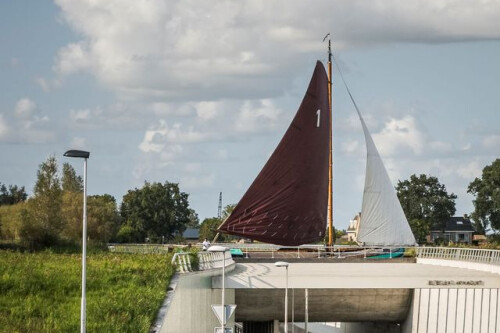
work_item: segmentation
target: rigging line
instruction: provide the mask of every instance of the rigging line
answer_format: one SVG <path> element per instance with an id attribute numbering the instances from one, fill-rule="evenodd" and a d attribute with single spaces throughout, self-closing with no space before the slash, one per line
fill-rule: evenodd
<path id="1" fill-rule="evenodd" d="M 332 51 L 332 55 L 333 61 L 339 73 L 343 83 L 355 108 L 359 115 L 361 116 L 360 110 L 359 109 L 354 99 L 348 86 L 338 63 L 335 56 Z"/>

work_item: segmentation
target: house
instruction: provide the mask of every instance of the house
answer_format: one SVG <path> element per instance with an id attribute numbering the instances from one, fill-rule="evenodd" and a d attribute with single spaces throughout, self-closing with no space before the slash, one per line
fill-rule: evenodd
<path id="1" fill-rule="evenodd" d="M 358 234 L 360 220 L 361 212 L 360 212 L 351 220 L 350 220 L 348 229 L 347 230 L 347 241 L 350 242 L 357 242 L 357 232 Z"/>
<path id="2" fill-rule="evenodd" d="M 473 239 L 474 229 L 470 220 L 467 216 L 462 217 L 450 217 L 446 222 L 444 230 L 440 230 L 440 227 L 435 224 L 431 230 L 430 238 L 431 242 L 435 242 L 439 239 L 443 240 L 446 242 L 462 243 L 471 244 Z"/>
<path id="3" fill-rule="evenodd" d="M 199 240 L 199 229 L 197 228 L 188 228 L 182 233 L 182 237 L 187 241 L 193 241 L 198 242 Z"/>

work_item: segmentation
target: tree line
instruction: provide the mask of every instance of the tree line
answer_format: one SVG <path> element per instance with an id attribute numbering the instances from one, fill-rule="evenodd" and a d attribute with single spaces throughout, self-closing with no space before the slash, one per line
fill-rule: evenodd
<path id="1" fill-rule="evenodd" d="M 199 228 L 200 239 L 213 239 L 220 224 L 234 209 L 235 205 L 226 206 L 221 217 L 206 218 L 200 226 L 196 212 L 189 207 L 188 194 L 180 190 L 178 183 L 145 182 L 143 187 L 130 190 L 124 195 L 119 210 L 114 197 L 108 194 L 88 196 L 88 237 L 91 244 L 105 244 L 109 242 L 166 242 L 178 239 L 186 227 Z M 59 244 L 79 244 L 81 240 L 81 225 L 83 205 L 83 180 L 68 163 L 64 163 L 60 176 L 56 157 L 50 157 L 39 166 L 32 197 L 28 198 L 24 187 L 0 184 L 0 240 L 19 240 L 25 245 L 31 248 L 51 246 Z M 456 213 L 455 200 L 457 196 L 453 193 L 448 193 L 445 186 L 439 182 L 437 177 L 422 174 L 418 176 L 414 174 L 408 180 L 399 180 L 396 188 L 397 194 L 411 228 L 418 242 L 423 243 L 430 230 L 444 230 L 446 221 Z M 498 233 L 500 229 L 500 159 L 496 159 L 482 170 L 482 175 L 471 182 L 468 187 L 468 192 L 474 196 L 474 210 L 470 215 L 477 233 L 484 234 L 489 232 Z M 235 237 L 221 234 L 219 240 L 228 241 Z"/>
<path id="2" fill-rule="evenodd" d="M 81 243 L 83 202 L 83 180 L 67 162 L 62 165 L 62 173 L 58 172 L 58 160 L 52 156 L 39 166 L 32 197 L 28 197 L 23 187 L 0 185 L 0 239 L 11 241 L 19 241 L 23 246 L 33 249 L 55 246 L 77 245 Z M 145 183 L 143 187 L 130 190 L 124 196 L 119 210 L 115 198 L 108 194 L 87 196 L 87 233 L 89 244 L 102 245 L 111 242 L 156 242 L 172 240 L 190 226 L 198 226 L 198 215 L 189 207 L 188 194 L 181 191 L 178 184 L 169 182 L 161 183 Z"/>
<path id="3" fill-rule="evenodd" d="M 439 182 L 438 178 L 422 174 L 418 176 L 414 174 L 407 180 L 399 181 L 396 187 L 397 194 L 414 235 L 419 243 L 424 243 L 431 230 L 444 230 L 446 221 L 456 213 L 455 200 L 457 196 L 453 193 L 448 193 L 444 185 Z M 470 216 L 477 234 L 496 233 L 500 232 L 500 159 L 497 159 L 490 164 L 483 168 L 481 178 L 476 178 L 469 184 L 467 192 L 474 196 L 473 202 L 474 210 Z"/>

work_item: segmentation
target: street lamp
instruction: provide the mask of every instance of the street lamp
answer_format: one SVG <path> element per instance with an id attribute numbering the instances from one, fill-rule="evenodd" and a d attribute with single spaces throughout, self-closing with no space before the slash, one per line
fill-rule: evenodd
<path id="1" fill-rule="evenodd" d="M 80 158 L 84 158 L 84 176 L 83 180 L 84 184 L 83 199 L 83 212 L 82 253 L 82 286 L 81 309 L 81 315 L 80 332 L 85 333 L 86 329 L 86 258 L 87 236 L 87 191 L 86 187 L 87 183 L 87 160 L 89 157 L 90 153 L 86 151 L 74 150 L 69 150 L 64 153 L 64 157 Z"/>
<path id="2" fill-rule="evenodd" d="M 225 307 L 225 252 L 229 249 L 225 247 L 217 245 L 212 245 L 214 246 L 210 246 L 207 250 L 209 252 L 219 252 L 223 254 L 223 258 L 222 277 L 222 302 L 221 300 L 222 306 L 222 324 L 221 322 L 222 328 L 222 333 L 225 333 L 226 310 Z"/>
<path id="3" fill-rule="evenodd" d="M 285 298 L 285 319 L 284 323 L 285 327 L 285 333 L 288 333 L 288 268 L 289 264 L 288 262 L 280 261 L 278 262 L 276 262 L 275 265 L 277 267 L 285 267 L 286 269 L 286 279 Z"/>

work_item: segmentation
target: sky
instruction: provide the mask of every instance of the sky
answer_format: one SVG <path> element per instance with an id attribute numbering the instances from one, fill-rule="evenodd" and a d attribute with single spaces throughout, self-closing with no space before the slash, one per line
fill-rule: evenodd
<path id="1" fill-rule="evenodd" d="M 286 130 L 302 99 L 317 60 L 327 61 L 327 44 L 321 41 L 330 32 L 334 54 L 380 152 L 393 183 L 419 173 L 436 176 L 448 191 L 456 194 L 457 216 L 473 212 L 472 196 L 467 193 L 467 185 L 500 155 L 500 0 L 423 0 L 417 1 L 383 0 L 253 1 L 149 0 L 61 0 L 49 1 L 5 0 L 0 3 L 0 183 L 24 186 L 32 194 L 38 166 L 50 156 L 55 155 L 61 164 L 69 161 L 81 175 L 83 162 L 62 157 L 67 149 L 89 150 L 91 154 L 88 164 L 88 194 L 112 194 L 119 203 L 127 192 L 148 182 L 177 182 L 201 220 L 217 215 L 219 192 L 223 192 L 223 205 L 237 203 L 265 163 Z M 360 123 L 339 76 L 335 70 L 333 99 L 334 161 L 334 225 L 343 230 L 361 207 L 366 152 Z"/>

